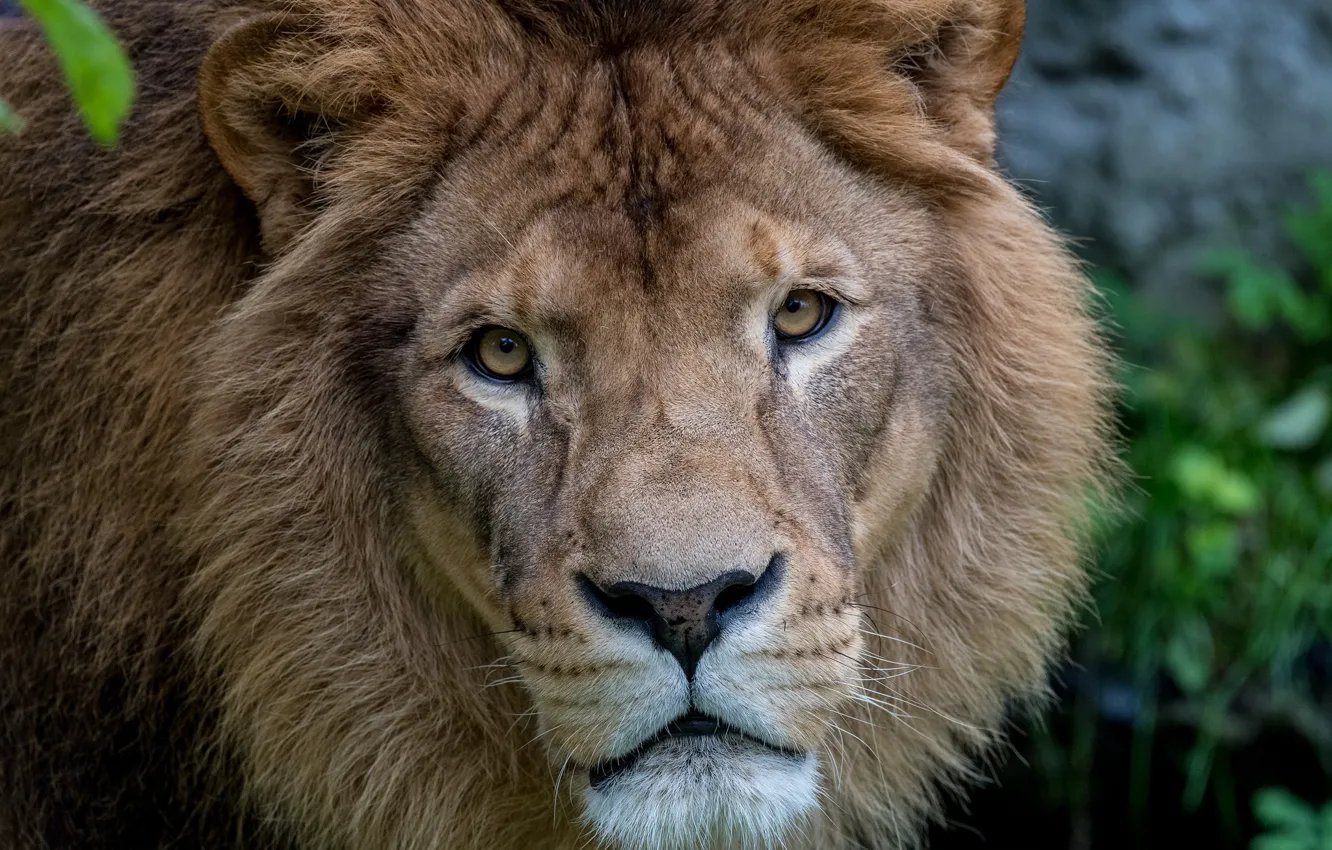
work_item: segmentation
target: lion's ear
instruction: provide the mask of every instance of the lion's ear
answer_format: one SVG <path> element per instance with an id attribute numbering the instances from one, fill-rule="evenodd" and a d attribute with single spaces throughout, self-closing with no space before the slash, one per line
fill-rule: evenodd
<path id="1" fill-rule="evenodd" d="M 1025 0 L 777 0 L 789 4 L 793 14 L 778 24 L 785 37 L 782 49 L 792 65 L 794 83 L 816 130 L 852 159 L 876 167 L 914 171 L 922 180 L 970 183 L 969 169 L 959 168 L 959 157 L 990 167 L 995 159 L 995 103 L 1017 60 L 1025 21 Z"/>
<path id="2" fill-rule="evenodd" d="M 339 128 L 349 121 L 354 100 L 345 89 L 338 97 L 322 99 L 313 68 L 318 46 L 309 44 L 309 30 L 295 26 L 287 16 L 272 14 L 250 18 L 224 33 L 207 52 L 202 64 L 200 80 L 200 108 L 205 132 L 224 168 L 257 208 L 264 250 L 271 255 L 280 252 L 306 222 L 315 188 L 313 179 Z"/>
<path id="3" fill-rule="evenodd" d="M 906 77 L 918 88 L 920 103 L 931 119 L 948 135 L 951 145 L 986 163 L 993 159 L 995 140 L 995 101 L 1009 78 L 1020 51 L 1025 22 L 1025 0 L 964 0 L 954 3 L 929 36 L 892 56 L 892 70 Z"/>

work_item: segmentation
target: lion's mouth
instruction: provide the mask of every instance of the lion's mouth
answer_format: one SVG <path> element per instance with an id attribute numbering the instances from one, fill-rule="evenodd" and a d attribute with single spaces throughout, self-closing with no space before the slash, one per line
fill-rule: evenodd
<path id="1" fill-rule="evenodd" d="M 592 788 L 597 789 L 613 778 L 630 770 L 645 755 L 655 747 L 676 739 L 695 737 L 727 738 L 761 747 L 779 755 L 796 758 L 803 758 L 805 753 L 777 746 L 733 727 L 721 720 L 696 711 L 690 711 L 667 725 L 626 754 L 603 762 L 590 768 L 589 779 Z"/>

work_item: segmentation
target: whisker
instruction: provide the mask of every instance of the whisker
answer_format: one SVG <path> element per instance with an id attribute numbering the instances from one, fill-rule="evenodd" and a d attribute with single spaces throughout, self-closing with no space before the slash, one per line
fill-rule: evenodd
<path id="1" fill-rule="evenodd" d="M 564 773 L 573 755 L 573 751 L 570 751 L 566 757 L 557 777 L 554 789 L 552 808 L 552 825 L 558 822 L 558 805 L 559 791 L 561 786 Z M 572 776 L 571 778 L 571 795 L 572 793 Z"/>
<path id="2" fill-rule="evenodd" d="M 853 601 L 846 604 L 856 607 L 878 611 L 896 617 L 914 628 L 918 628 L 911 621 L 896 612 L 880 607 Z"/>
<path id="3" fill-rule="evenodd" d="M 834 654 L 838 655 L 852 663 L 854 669 L 862 669 L 860 663 L 860 659 L 855 658 L 844 653 L 838 650 L 832 650 Z"/>
<path id="4" fill-rule="evenodd" d="M 508 634 L 518 633 L 523 630 L 515 628 L 506 630 L 489 632 L 470 636 L 452 641 L 436 644 L 435 647 L 443 647 L 452 646 L 460 643 Z"/>
<path id="5" fill-rule="evenodd" d="M 516 727 L 525 719 L 538 715 L 539 711 L 535 706 L 533 708 L 521 713 L 516 716 L 507 733 L 505 734 L 511 734 Z"/>
<path id="6" fill-rule="evenodd" d="M 902 695 L 897 695 L 898 699 L 911 706 L 932 713 L 941 718 L 962 728 L 986 735 L 993 735 L 993 732 L 958 719 L 951 716 L 929 705 Z"/>
<path id="7" fill-rule="evenodd" d="M 934 653 L 912 642 L 899 637 L 891 636 L 867 629 L 863 628 L 858 630 L 863 634 L 894 642 L 900 643 L 931 655 Z"/>
<path id="8" fill-rule="evenodd" d="M 859 717 L 835 710 L 831 712 L 842 717 L 871 727 L 877 730 L 879 727 L 871 721 L 863 717 Z M 846 734 L 850 735 L 862 744 L 868 750 L 873 750 L 868 743 L 854 733 L 849 730 L 844 729 Z"/>
<path id="9" fill-rule="evenodd" d="M 547 728 L 519 747 L 518 750 L 520 750 L 535 742 L 546 735 L 563 727 L 568 724 L 559 724 L 559 725 Z"/>
<path id="10" fill-rule="evenodd" d="M 924 668 L 922 665 L 894 661 L 871 654 L 867 654 L 865 659 L 857 659 L 835 650 L 834 653 L 851 662 L 850 664 L 838 663 L 858 672 L 867 672 L 897 675 L 896 670 L 905 673 Z M 887 667 L 871 663 L 876 659 L 880 661 Z M 860 660 L 870 660 L 870 664 L 861 664 Z"/>
<path id="11" fill-rule="evenodd" d="M 882 672 L 886 672 L 900 670 L 913 670 L 925 668 L 926 665 L 910 663 L 888 659 L 880 656 L 870 654 L 866 654 L 865 660 L 878 663 L 871 663 L 864 666 L 863 669 L 878 670 Z"/>
<path id="12" fill-rule="evenodd" d="M 838 760 L 839 755 L 844 761 L 849 757 L 846 751 L 845 732 L 836 722 L 829 724 L 838 735 L 832 742 L 833 748 L 829 750 L 829 760 L 832 767 L 835 787 L 841 787 L 841 764 Z M 809 711 L 810 716 L 814 714 Z"/>
<path id="13" fill-rule="evenodd" d="M 913 719 L 911 715 L 900 712 L 895 706 L 864 694 L 853 694 L 850 698 L 854 701 L 880 710 L 888 714 L 896 719 Z"/>
<path id="14" fill-rule="evenodd" d="M 921 668 L 916 667 L 912 667 L 898 672 L 879 677 L 870 677 L 866 676 L 861 678 L 861 682 L 879 682 L 888 681 L 908 675 L 916 670 Z M 870 672 L 884 672 L 882 671 L 874 670 Z"/>

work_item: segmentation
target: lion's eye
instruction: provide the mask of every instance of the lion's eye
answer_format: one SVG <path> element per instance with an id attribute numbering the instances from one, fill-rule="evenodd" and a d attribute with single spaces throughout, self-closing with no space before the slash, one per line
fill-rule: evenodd
<path id="1" fill-rule="evenodd" d="M 787 342 L 795 342 L 812 338 L 826 327 L 833 313 L 834 303 L 831 299 L 821 293 L 807 289 L 797 289 L 789 292 L 773 318 L 773 325 L 778 339 Z"/>
<path id="2" fill-rule="evenodd" d="M 490 327 L 478 331 L 473 337 L 467 349 L 467 358 L 477 371 L 491 380 L 509 382 L 522 378 L 530 371 L 532 359 L 530 345 L 521 334 L 506 328 Z"/>

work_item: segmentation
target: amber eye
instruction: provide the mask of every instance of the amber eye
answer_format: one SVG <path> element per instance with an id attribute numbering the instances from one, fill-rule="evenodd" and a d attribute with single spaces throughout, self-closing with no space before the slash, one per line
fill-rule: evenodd
<path id="1" fill-rule="evenodd" d="M 476 370 L 489 379 L 497 381 L 514 381 L 523 377 L 530 371 L 532 358 L 529 344 L 521 334 L 506 328 L 492 327 L 482 329 L 473 336 L 467 351 L 467 357 Z"/>
<path id="2" fill-rule="evenodd" d="M 834 302 L 822 293 L 807 289 L 796 289 L 788 294 L 774 316 L 773 325 L 779 340 L 790 342 L 808 339 L 820 332 L 827 324 L 833 312 Z"/>

